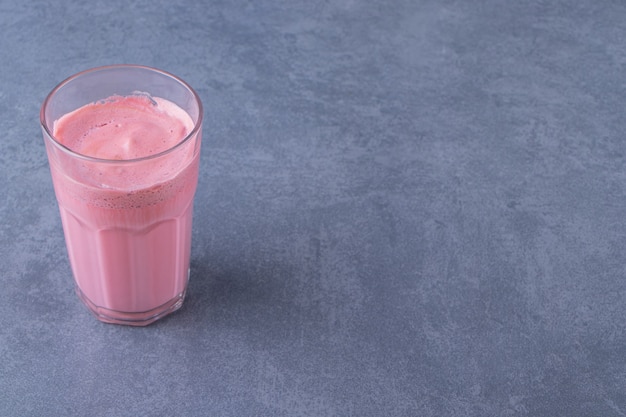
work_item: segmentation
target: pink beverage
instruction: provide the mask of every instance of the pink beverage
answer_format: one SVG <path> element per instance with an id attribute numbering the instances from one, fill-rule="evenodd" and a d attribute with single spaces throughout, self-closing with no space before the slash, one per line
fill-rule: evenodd
<path id="1" fill-rule="evenodd" d="M 81 73 L 60 84 L 48 97 L 42 108 L 42 123 L 55 192 L 58 200 L 69 257 L 78 295 L 99 320 L 116 324 L 146 325 L 180 308 L 185 296 L 189 272 L 193 202 L 198 176 L 202 110 L 200 101 L 191 88 L 174 76 L 151 68 L 123 65 L 99 68 Z"/>

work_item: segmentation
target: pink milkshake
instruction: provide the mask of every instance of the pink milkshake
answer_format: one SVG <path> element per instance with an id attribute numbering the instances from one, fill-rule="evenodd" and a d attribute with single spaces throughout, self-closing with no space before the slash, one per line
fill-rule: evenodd
<path id="1" fill-rule="evenodd" d="M 190 255 L 193 200 L 197 182 L 199 162 L 201 107 L 192 115 L 175 103 L 163 97 L 134 92 L 130 94 L 106 96 L 81 106 L 45 123 L 44 132 L 54 187 L 59 204 L 69 257 L 79 297 L 100 320 L 117 324 L 146 325 L 179 308 L 184 300 L 188 280 Z"/>

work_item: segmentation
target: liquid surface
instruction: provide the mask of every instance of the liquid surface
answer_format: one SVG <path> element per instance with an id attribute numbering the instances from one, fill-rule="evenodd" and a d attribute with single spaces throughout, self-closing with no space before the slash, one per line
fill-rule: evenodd
<path id="1" fill-rule="evenodd" d="M 126 96 L 112 96 L 94 103 L 88 104 L 64 115 L 54 122 L 53 133 L 56 140 L 76 153 L 98 159 L 94 160 L 83 160 L 63 155 L 61 164 L 67 176 L 77 180 L 78 189 L 74 191 L 93 204 L 107 204 L 105 199 L 109 199 L 101 190 L 145 191 L 138 197 L 154 197 L 159 190 L 158 184 L 174 184 L 170 181 L 194 159 L 196 141 L 190 140 L 181 143 L 195 127 L 190 115 L 175 104 L 162 98 L 143 95 Z M 92 185 L 91 190 L 82 186 Z M 132 206 L 142 203 L 136 200 Z M 150 196 L 145 193 L 152 189 Z M 71 184 L 67 182 L 68 192 Z"/>
<path id="2" fill-rule="evenodd" d="M 170 101 L 161 98 L 142 95 L 112 96 L 104 100 L 86 105 L 63 116 L 54 123 L 54 136 L 65 146 L 79 154 L 102 159 L 123 160 L 135 159 L 160 153 L 174 146 L 189 134 L 193 128 L 193 122 L 187 113 Z"/>

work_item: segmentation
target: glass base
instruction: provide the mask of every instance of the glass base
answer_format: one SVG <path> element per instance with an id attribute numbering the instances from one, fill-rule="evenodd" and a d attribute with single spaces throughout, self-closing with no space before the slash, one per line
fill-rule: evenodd
<path id="1" fill-rule="evenodd" d="M 76 293 L 80 299 L 95 316 L 99 321 L 107 323 L 134 326 L 146 326 L 154 322 L 179 309 L 182 305 L 186 294 L 186 290 L 179 294 L 169 301 L 151 310 L 140 312 L 125 312 L 112 310 L 102 307 L 96 305 L 88 299 L 78 286 L 76 286 Z"/>

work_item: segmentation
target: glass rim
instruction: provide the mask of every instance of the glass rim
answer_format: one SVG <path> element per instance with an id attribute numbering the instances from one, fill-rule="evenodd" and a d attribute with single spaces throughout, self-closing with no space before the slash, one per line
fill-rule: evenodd
<path id="1" fill-rule="evenodd" d="M 197 135 L 202 125 L 203 117 L 203 107 L 201 99 L 195 90 L 186 82 L 179 77 L 169 72 L 152 67 L 143 65 L 129 64 L 115 64 L 95 67 L 78 72 L 68 77 L 56 85 L 45 98 L 40 109 L 40 124 L 50 142 L 63 152 L 75 158 L 93 162 L 111 164 L 130 164 L 159 158 L 172 152 L 185 144 Z M 45 111 L 48 104 L 59 90 L 75 79 L 89 73 L 119 68 L 138 69 L 151 71 L 165 76 L 174 80 L 189 90 L 198 106 L 198 117 L 194 124 L 193 129 L 183 138 L 174 145 L 158 153 L 137 158 L 127 159 L 111 159 L 94 157 L 77 152 L 62 143 L 56 138 L 46 122 Z"/>

